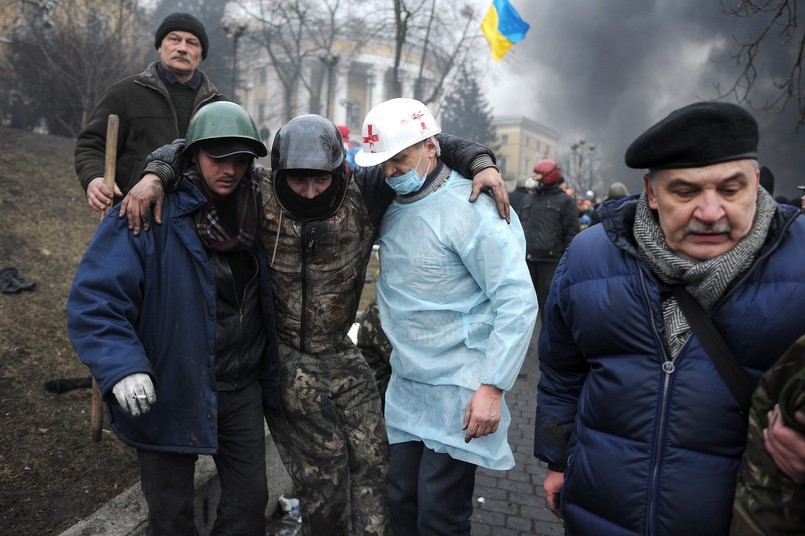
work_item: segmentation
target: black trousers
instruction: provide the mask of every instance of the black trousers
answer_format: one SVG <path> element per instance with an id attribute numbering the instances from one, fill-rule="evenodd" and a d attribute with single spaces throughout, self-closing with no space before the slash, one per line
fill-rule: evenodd
<path id="1" fill-rule="evenodd" d="M 259 382 L 240 390 L 218 392 L 218 453 L 213 456 L 221 486 L 221 495 L 217 509 L 217 514 L 211 535 L 243 535 L 264 536 L 266 529 L 265 514 L 268 498 L 265 458 L 264 419 Z M 138 450 L 138 456 L 142 488 L 149 510 L 149 527 L 151 536 L 194 536 L 198 534 L 194 521 L 194 475 L 198 455 Z"/>
<path id="2" fill-rule="evenodd" d="M 543 312 L 549 293 L 552 280 L 559 261 L 528 261 L 527 264 L 537 296 L 539 311 L 539 319 L 543 320 Z"/>

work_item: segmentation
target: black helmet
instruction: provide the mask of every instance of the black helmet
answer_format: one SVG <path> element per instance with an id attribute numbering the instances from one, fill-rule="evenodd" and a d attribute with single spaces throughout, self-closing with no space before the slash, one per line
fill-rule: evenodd
<path id="1" fill-rule="evenodd" d="M 274 138 L 271 155 L 274 191 L 280 206 L 294 218 L 302 221 L 327 219 L 338 210 L 346 194 L 349 174 L 341 134 L 339 130 L 332 122 L 321 116 L 313 114 L 305 114 L 292 119 L 278 130 Z M 322 171 L 330 173 L 332 177 L 332 183 L 329 188 L 314 199 L 306 199 L 298 195 L 288 186 L 286 178 L 289 169 L 301 174 L 320 175 Z"/>

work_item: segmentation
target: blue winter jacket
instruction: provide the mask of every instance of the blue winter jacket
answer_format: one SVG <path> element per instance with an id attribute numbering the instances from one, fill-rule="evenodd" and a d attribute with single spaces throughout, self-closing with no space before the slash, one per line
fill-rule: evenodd
<path id="1" fill-rule="evenodd" d="M 599 210 L 602 222 L 578 234 L 561 261 L 554 277 L 539 343 L 541 377 L 538 389 L 534 455 L 565 473 L 561 504 L 567 535 L 627 535 L 708 536 L 728 534 L 737 472 L 748 428 L 733 397 L 694 334 L 687 342 L 669 374 L 661 369 L 668 353 L 661 312 L 661 301 L 671 290 L 658 280 L 640 258 L 632 234 L 637 197 L 633 197 L 605 203 Z M 734 281 L 711 312 L 711 318 L 751 376 L 757 380 L 805 330 L 805 317 L 800 313 L 805 296 L 805 221 L 792 206 L 778 206 L 768 237 L 754 264 Z"/>
<path id="2" fill-rule="evenodd" d="M 189 181 L 182 181 L 178 191 L 165 196 L 163 223 L 136 237 L 128 230 L 126 219 L 117 218 L 118 207 L 112 209 L 99 227 L 78 268 L 68 301 L 68 332 L 79 357 L 91 370 L 107 403 L 111 426 L 122 441 L 136 448 L 182 453 L 211 454 L 217 452 L 217 394 L 215 374 L 216 292 L 213 270 L 190 216 L 205 200 Z M 264 406 L 278 408 L 278 357 L 272 296 L 262 249 L 257 244 L 253 250 L 258 262 L 260 298 L 267 337 L 267 346 L 260 371 Z M 114 384 L 133 373 L 148 373 L 156 387 L 157 401 L 147 414 L 133 417 L 120 408 L 112 392 Z"/>

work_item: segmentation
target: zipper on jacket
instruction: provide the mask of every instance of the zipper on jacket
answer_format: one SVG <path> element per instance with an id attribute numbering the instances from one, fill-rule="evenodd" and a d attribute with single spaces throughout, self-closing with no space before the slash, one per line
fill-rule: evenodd
<path id="1" fill-rule="evenodd" d="M 664 434 L 670 379 L 675 370 L 674 359 L 666 352 L 665 343 L 657 330 L 650 299 L 643 270 L 638 266 L 643 293 L 648 307 L 650 324 L 658 343 L 664 359 L 661 368 L 664 374 L 662 385 L 662 393 L 659 417 L 657 424 L 657 433 L 655 437 L 653 448 L 654 454 L 654 461 L 651 472 L 649 498 L 648 502 L 649 508 L 646 532 L 649 536 L 655 534 L 654 529 L 656 512 L 658 473 L 660 465 L 661 447 Z"/>
<path id="2" fill-rule="evenodd" d="M 250 283 L 254 280 L 254 276 L 245 283 L 241 294 L 239 295 L 237 291 L 237 286 L 234 279 L 235 275 L 230 265 L 231 282 L 233 289 L 233 294 L 235 298 L 239 319 L 239 325 L 242 327 L 244 323 L 244 307 L 246 292 Z M 248 253 L 251 259 L 254 260 L 254 256 Z"/>
<path id="3" fill-rule="evenodd" d="M 301 263 L 301 291 L 302 295 L 301 302 L 300 319 L 299 348 L 304 352 L 308 352 L 305 342 L 306 340 L 306 329 L 307 293 L 307 247 L 308 223 L 304 221 L 301 225 L 300 242 L 302 256 Z"/>

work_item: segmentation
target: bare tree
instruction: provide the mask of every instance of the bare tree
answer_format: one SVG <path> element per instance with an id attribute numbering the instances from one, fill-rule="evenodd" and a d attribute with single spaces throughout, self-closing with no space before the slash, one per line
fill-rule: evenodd
<path id="1" fill-rule="evenodd" d="M 564 175 L 566 181 L 577 193 L 582 194 L 589 190 L 601 189 L 602 182 L 598 175 L 598 162 L 595 144 L 589 142 L 581 138 L 580 140 L 570 145 L 570 154 L 563 166 L 565 172 Z"/>
<path id="2" fill-rule="evenodd" d="M 393 0 L 395 36 L 395 52 L 394 65 L 395 73 L 399 73 L 403 54 L 408 50 L 419 46 L 419 68 L 413 86 L 413 97 L 427 104 L 438 101 L 443 94 L 445 86 L 457 75 L 456 67 L 473 51 L 472 45 L 480 35 L 479 25 L 480 13 L 470 2 L 446 3 L 433 0 L 417 0 L 413 1 Z M 402 86 L 400 76 L 395 76 L 391 96 L 402 96 Z M 433 72 L 441 73 L 440 77 L 434 79 Z"/>
<path id="3" fill-rule="evenodd" d="M 71 136 L 75 136 L 85 123 L 95 104 L 105 89 L 114 82 L 142 67 L 145 43 L 151 42 L 135 35 L 135 29 L 144 26 L 137 23 L 136 2 L 125 0 L 75 0 L 70 2 L 52 2 L 26 6 L 26 20 L 18 20 L 6 60 L 0 69 L 6 82 L 27 103 L 29 115 L 45 122 L 49 133 Z"/>
<path id="4" fill-rule="evenodd" d="M 737 5 L 726 6 L 724 0 L 720 0 L 726 14 L 739 17 L 751 17 L 759 21 L 758 30 L 754 37 L 747 41 L 736 39 L 738 51 L 730 57 L 742 68 L 732 87 L 718 90 L 722 98 L 733 94 L 739 102 L 744 102 L 756 108 L 781 113 L 789 103 L 796 107 L 796 129 L 805 125 L 805 88 L 803 84 L 803 62 L 805 58 L 805 30 L 800 20 L 800 8 L 804 7 L 800 0 L 738 0 Z M 774 88 L 770 96 L 763 86 L 767 75 L 763 70 L 763 64 L 782 62 L 781 68 L 782 76 L 770 75 Z M 775 47 L 779 47 L 784 53 L 768 52 Z"/>
<path id="5" fill-rule="evenodd" d="M 325 113 L 321 110 L 322 94 L 327 85 L 327 108 L 332 94 L 333 72 L 341 58 L 333 45 L 340 40 L 349 40 L 353 45 L 350 52 L 355 53 L 373 34 L 360 16 L 348 12 L 349 3 L 342 0 L 261 0 L 253 1 L 241 0 L 238 4 L 246 18 L 256 24 L 257 30 L 247 34 L 252 41 L 267 52 L 271 64 L 283 89 L 283 115 L 285 122 L 291 118 L 303 95 L 309 100 L 301 107 L 310 113 Z"/>

